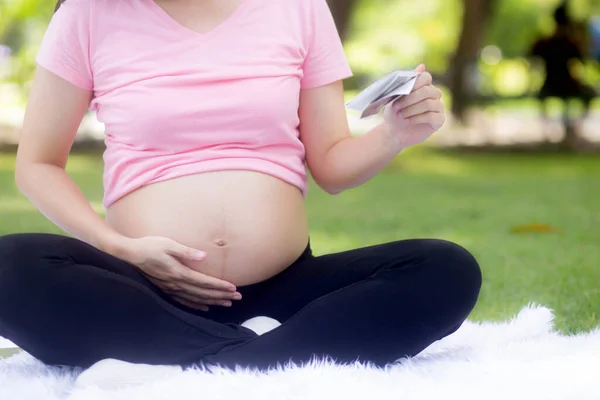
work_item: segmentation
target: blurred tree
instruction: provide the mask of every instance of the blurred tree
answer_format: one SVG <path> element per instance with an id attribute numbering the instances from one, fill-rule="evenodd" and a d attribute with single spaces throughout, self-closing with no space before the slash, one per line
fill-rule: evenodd
<path id="1" fill-rule="evenodd" d="M 533 80 L 542 82 L 544 71 L 534 70 L 528 71 L 526 66 L 515 72 L 515 68 L 506 68 L 518 58 L 523 56 L 536 36 L 552 30 L 551 12 L 559 0 L 331 0 L 327 0 L 343 38 L 356 78 L 348 82 L 347 89 L 356 90 L 378 77 L 394 69 L 410 69 L 422 62 L 438 77 L 445 77 L 438 84 L 449 84 L 457 101 L 452 101 L 453 109 L 460 115 L 467 104 L 464 98 L 465 76 L 472 77 L 473 73 L 484 74 L 477 85 L 477 90 L 497 93 L 513 84 L 509 91 L 514 95 L 528 83 L 516 85 L 512 83 Z M 0 44 L 10 46 L 13 55 L 0 80 L 24 84 L 30 80 L 35 66 L 34 56 L 57 0 L 0 0 Z M 570 0 L 577 18 L 583 19 L 600 12 L 600 0 Z M 500 50 L 497 62 L 489 65 L 479 56 L 480 47 L 491 45 Z M 587 68 L 585 72 L 588 80 L 600 82 L 600 72 Z"/>
<path id="2" fill-rule="evenodd" d="M 346 38 L 348 31 L 349 23 L 357 2 L 356 0 L 328 0 L 329 5 L 337 25 L 338 30 L 342 39 Z"/>
<path id="3" fill-rule="evenodd" d="M 9 61 L 8 76 L 0 76 L 0 80 L 5 79 L 23 86 L 30 80 L 35 66 L 35 47 L 30 46 L 33 41 L 38 41 L 45 28 L 52 12 L 46 0 L 0 0 L 0 44 L 9 46 L 12 51 L 12 57 Z"/>
<path id="4" fill-rule="evenodd" d="M 496 0 L 491 17 L 489 18 L 485 36 L 486 44 L 491 44 L 497 46 L 502 49 L 503 57 L 511 58 L 522 57 L 538 35 L 551 33 L 552 28 L 551 13 L 558 0 L 546 0 L 542 1 L 536 0 Z"/>
<path id="5" fill-rule="evenodd" d="M 381 0 L 377 1 L 359 0 L 355 8 L 346 42 L 347 53 L 356 75 L 361 78 L 361 85 L 395 69 L 412 69 L 423 61 L 429 70 L 438 75 L 443 75 L 447 68 L 448 62 L 456 46 L 460 23 L 460 0 L 420 0 L 415 2 L 407 0 Z"/>
<path id="6" fill-rule="evenodd" d="M 452 112 L 457 118 L 462 119 L 466 110 L 469 93 L 469 88 L 466 87 L 467 76 L 472 66 L 476 64 L 478 57 L 486 36 L 486 28 L 490 19 L 496 0 L 463 0 L 463 10 L 461 34 L 459 38 L 458 45 L 450 63 L 451 67 L 448 72 L 448 83 L 449 89 L 452 95 Z"/>
<path id="7" fill-rule="evenodd" d="M 25 44 L 25 39 L 29 34 L 28 30 L 35 28 L 35 25 L 46 22 L 52 11 L 47 5 L 47 0 L 2 0 L 0 3 L 0 43 L 10 44 L 13 49 L 17 50 Z M 8 43 L 8 38 L 14 38 L 21 35 L 22 39 L 12 43 Z"/>

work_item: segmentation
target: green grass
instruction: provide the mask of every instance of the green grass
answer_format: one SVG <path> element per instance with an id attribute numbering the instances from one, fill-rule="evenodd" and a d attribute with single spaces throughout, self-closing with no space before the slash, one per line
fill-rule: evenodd
<path id="1" fill-rule="evenodd" d="M 480 301 L 472 315 L 474 320 L 499 320 L 511 317 L 525 305 L 533 302 L 555 309 L 558 329 L 565 333 L 587 331 L 600 325 L 600 159 L 596 157 L 561 155 L 486 155 L 443 153 L 416 147 L 402 156 L 368 184 L 338 196 L 328 196 L 313 184 L 309 190 L 308 205 L 312 242 L 315 252 L 319 254 L 407 238 L 432 237 L 456 241 L 472 251 L 483 265 L 484 281 Z M 19 193 L 13 182 L 14 155 L 0 155 L 0 234 L 32 231 L 61 232 L 49 222 Z M 102 161 L 98 156 L 73 155 L 68 170 L 100 212 Z M 549 224 L 559 229 L 560 233 L 511 233 L 511 227 L 529 223 Z"/>

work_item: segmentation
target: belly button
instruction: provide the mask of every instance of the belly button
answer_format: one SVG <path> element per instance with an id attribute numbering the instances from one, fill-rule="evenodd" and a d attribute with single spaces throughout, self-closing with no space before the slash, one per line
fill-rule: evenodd
<path id="1" fill-rule="evenodd" d="M 220 247 L 224 247 L 226 244 L 225 240 L 221 239 L 217 239 L 216 241 L 215 239 L 215 244 Z"/>

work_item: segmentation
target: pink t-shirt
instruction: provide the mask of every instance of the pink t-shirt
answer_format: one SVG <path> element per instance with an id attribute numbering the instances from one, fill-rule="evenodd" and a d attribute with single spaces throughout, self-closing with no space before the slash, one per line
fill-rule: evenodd
<path id="1" fill-rule="evenodd" d="M 104 205 L 107 209 L 116 200 L 145 185 L 186 175 L 219 170 L 251 170 L 271 175 L 298 187 L 305 194 L 307 182 L 304 147 L 299 138 L 299 90 L 325 85 L 352 75 L 330 11 L 325 0 L 243 0 L 238 9 L 224 22 L 207 34 L 197 33 L 180 25 L 152 0 L 67 0 L 54 16 L 48 28 L 37 57 L 38 64 L 77 86 L 94 91 L 90 107 L 106 128 L 106 143 L 104 179 Z"/>

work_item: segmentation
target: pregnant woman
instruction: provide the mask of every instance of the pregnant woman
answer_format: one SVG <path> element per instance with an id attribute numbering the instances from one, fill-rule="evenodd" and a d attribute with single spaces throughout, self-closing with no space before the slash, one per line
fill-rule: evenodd
<path id="1" fill-rule="evenodd" d="M 37 56 L 38 67 L 30 94 L 16 164 L 16 184 L 41 212 L 69 235 L 26 233 L 0 237 L 0 333 L 46 364 L 85 367 L 108 358 L 139 364 L 244 366 L 265 369 L 288 362 L 303 363 L 323 356 L 344 363 L 358 360 L 380 366 L 414 354 L 458 329 L 476 304 L 481 284 L 480 268 L 472 255 L 458 244 L 432 239 L 405 240 L 316 257 L 311 252 L 304 203 L 308 167 L 318 186 L 333 195 L 367 182 L 404 149 L 427 139 L 445 123 L 440 92 L 422 65 L 413 92 L 385 110 L 385 121 L 362 137 L 351 137 L 345 112 L 342 80 L 352 75 L 326 0 L 65 0 L 54 15 Z M 88 107 L 106 127 L 104 183 L 106 218 L 99 217 L 64 169 L 76 131 Z M 241 323 L 258 315 L 277 319 L 282 325 L 261 336 Z M 398 212 L 410 212 L 398 198 Z"/>

